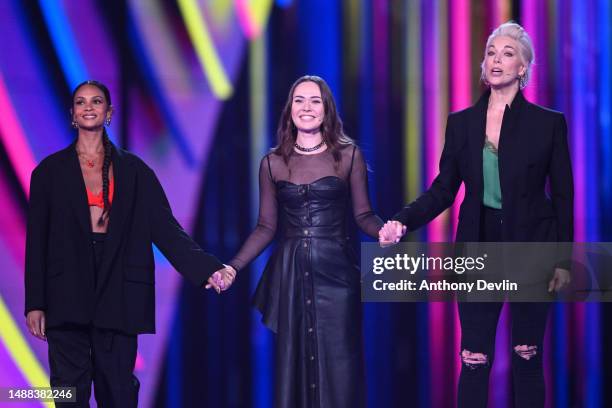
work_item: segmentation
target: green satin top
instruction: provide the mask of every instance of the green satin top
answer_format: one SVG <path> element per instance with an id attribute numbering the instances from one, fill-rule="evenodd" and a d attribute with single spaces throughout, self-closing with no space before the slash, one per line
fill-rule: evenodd
<path id="1" fill-rule="evenodd" d="M 484 183 L 483 200 L 483 204 L 488 207 L 498 209 L 502 209 L 502 197 L 499 177 L 498 156 L 497 148 L 485 137 L 485 144 L 483 148 L 483 179 Z"/>

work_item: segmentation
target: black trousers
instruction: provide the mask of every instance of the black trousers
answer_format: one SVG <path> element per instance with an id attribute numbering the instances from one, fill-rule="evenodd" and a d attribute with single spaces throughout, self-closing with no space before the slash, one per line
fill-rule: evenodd
<path id="1" fill-rule="evenodd" d="M 76 387 L 76 403 L 56 403 L 56 407 L 88 407 L 93 380 L 96 402 L 100 408 L 115 407 L 137 407 L 139 383 L 133 373 L 137 347 L 137 337 L 112 330 L 97 328 L 90 325 L 65 325 L 65 326 L 47 329 L 50 372 L 50 384 L 54 387 Z M 100 265 L 103 254 L 104 234 L 94 234 L 92 244 L 96 266 Z"/>
<path id="2" fill-rule="evenodd" d="M 133 372 L 136 356 L 137 341 L 136 336 L 121 334 L 113 331 L 84 326 L 67 326 L 48 330 L 47 339 L 49 346 L 49 362 L 51 374 L 50 381 L 52 387 L 76 387 L 76 403 L 56 403 L 56 407 L 89 407 L 92 380 L 94 385 L 95 399 L 99 407 L 137 407 L 139 383 Z"/>
<path id="3" fill-rule="evenodd" d="M 545 389 L 543 370 L 543 339 L 549 308 L 549 303 L 509 303 L 511 316 L 512 374 L 514 394 L 514 407 L 534 408 L 544 407 Z M 459 303 L 458 307 L 461 326 L 461 353 L 465 350 L 486 355 L 487 359 L 485 364 L 467 364 L 462 361 L 458 392 L 458 407 L 463 408 L 486 408 L 488 399 L 489 375 L 494 359 L 496 329 L 503 303 L 499 302 Z M 481 242 L 501 242 L 501 211 L 484 207 L 482 212 L 481 227 Z M 514 346 L 536 346 L 536 354 L 527 360 L 514 351 Z"/>

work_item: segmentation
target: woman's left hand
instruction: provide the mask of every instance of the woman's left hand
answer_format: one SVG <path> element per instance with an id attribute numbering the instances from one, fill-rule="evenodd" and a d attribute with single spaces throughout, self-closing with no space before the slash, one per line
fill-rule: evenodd
<path id="1" fill-rule="evenodd" d="M 571 280 L 569 271 L 565 269 L 559 268 L 555 268 L 554 276 L 549 283 L 548 287 L 548 291 L 553 293 L 553 291 L 557 292 L 570 283 Z"/>
<path id="2" fill-rule="evenodd" d="M 215 272 L 209 277 L 208 282 L 205 287 L 207 289 L 214 288 L 219 294 L 223 291 L 227 290 L 233 283 L 235 279 L 236 275 L 236 271 L 233 267 L 229 265 L 225 265 L 225 268 L 219 270 Z"/>

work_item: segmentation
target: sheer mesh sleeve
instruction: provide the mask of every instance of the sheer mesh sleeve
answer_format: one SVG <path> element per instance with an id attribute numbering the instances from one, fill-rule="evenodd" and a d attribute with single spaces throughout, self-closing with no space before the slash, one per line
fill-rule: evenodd
<path id="1" fill-rule="evenodd" d="M 272 179 L 269 164 L 269 159 L 266 155 L 260 163 L 259 176 L 260 202 L 258 221 L 256 226 L 235 257 L 228 263 L 238 271 L 243 268 L 261 253 L 271 242 L 275 235 L 277 224 L 277 210 L 276 187 Z"/>
<path id="2" fill-rule="evenodd" d="M 352 160 L 352 168 L 350 172 L 351 197 L 354 217 L 356 222 L 362 231 L 374 238 L 378 238 L 378 232 L 383 224 L 382 220 L 376 215 L 372 209 L 369 198 L 368 189 L 367 166 L 359 148 L 355 147 Z"/>

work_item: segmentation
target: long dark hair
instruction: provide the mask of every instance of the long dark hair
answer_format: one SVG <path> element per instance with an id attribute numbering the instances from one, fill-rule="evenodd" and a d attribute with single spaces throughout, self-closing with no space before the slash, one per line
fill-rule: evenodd
<path id="1" fill-rule="evenodd" d="M 283 157 L 286 164 L 290 156 L 294 151 L 294 146 L 297 136 L 297 129 L 293 122 L 291 113 L 292 109 L 293 97 L 296 87 L 303 82 L 313 82 L 317 84 L 320 90 L 324 108 L 324 118 L 320 128 L 323 140 L 325 141 L 336 162 L 340 162 L 340 148 L 344 146 L 354 144 L 354 141 L 344 133 L 342 121 L 337 112 L 336 104 L 332 93 L 328 85 L 321 77 L 312 75 L 306 75 L 297 79 L 293 84 L 291 88 L 285 105 L 281 114 L 277 130 L 277 135 L 278 145 L 273 149 L 274 153 Z"/>
<path id="2" fill-rule="evenodd" d="M 104 157 L 102 172 L 103 197 L 104 207 L 103 212 L 97 222 L 98 226 L 103 226 L 105 221 L 105 216 L 107 219 L 110 212 L 111 204 L 109 198 L 109 171 L 111 163 L 112 144 L 108 136 L 106 129 L 103 126 L 103 135 Z M 80 88 L 86 85 L 96 86 L 103 93 L 109 107 L 112 105 L 111 100 L 110 92 L 104 84 L 95 80 L 89 80 L 84 82 L 83 82 L 76 86 L 72 93 L 72 102 L 74 106 L 75 95 Z"/>

